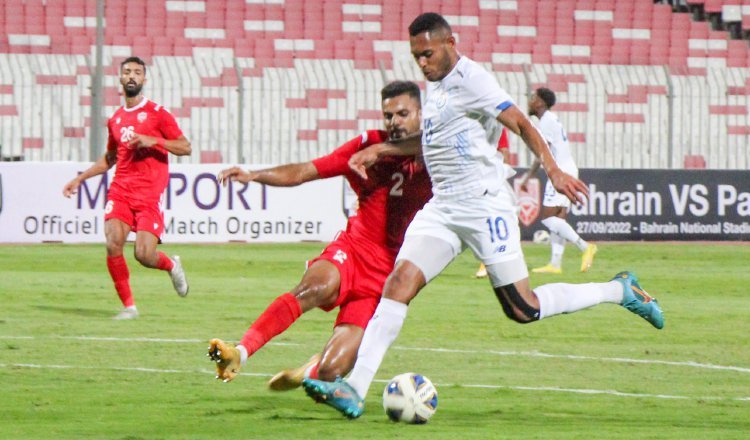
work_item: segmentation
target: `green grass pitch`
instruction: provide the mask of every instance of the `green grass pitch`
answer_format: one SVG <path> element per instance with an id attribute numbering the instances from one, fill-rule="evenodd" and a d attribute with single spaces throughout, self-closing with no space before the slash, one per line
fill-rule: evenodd
<path id="1" fill-rule="evenodd" d="M 666 329 L 659 331 L 618 305 L 605 305 L 523 326 L 506 319 L 486 280 L 472 279 L 477 263 L 465 253 L 413 301 L 401 335 L 387 355 L 366 400 L 365 416 L 348 422 L 326 406 L 314 404 L 301 390 L 277 394 L 266 389 L 266 382 L 277 370 L 301 364 L 328 339 L 335 315 L 313 310 L 255 355 L 233 383 L 217 382 L 204 351 L 211 336 L 236 341 L 269 302 L 298 283 L 306 260 L 319 254 L 322 243 L 288 244 L 163 245 L 161 250 L 181 255 L 192 289 L 185 300 L 176 296 L 166 273 L 142 268 L 132 259 L 132 244 L 127 247 L 132 286 L 142 318 L 134 321 L 112 321 L 120 306 L 106 270 L 104 245 L 0 245 L 0 438 L 214 439 L 255 438 L 360 438 L 687 439 L 746 439 L 750 430 L 750 272 L 750 246 L 745 244 L 603 243 L 590 273 L 578 274 L 579 252 L 568 246 L 563 275 L 532 275 L 531 283 L 605 281 L 624 268 L 637 272 L 644 288 L 660 300 L 666 315 Z M 386 379 L 408 370 L 425 374 L 439 390 L 438 414 L 424 427 L 390 423 L 382 412 L 381 395 Z M 546 264 L 548 249 L 545 245 L 523 245 L 530 267 Z"/>

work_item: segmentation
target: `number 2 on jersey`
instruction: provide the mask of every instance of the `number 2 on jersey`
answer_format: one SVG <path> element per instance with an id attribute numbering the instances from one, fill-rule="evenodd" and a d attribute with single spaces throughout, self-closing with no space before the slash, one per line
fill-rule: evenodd
<path id="1" fill-rule="evenodd" d="M 396 182 L 392 186 L 389 194 L 392 196 L 397 196 L 399 197 L 403 195 L 403 185 L 405 178 L 404 174 L 400 172 L 396 172 L 391 175 L 391 180 Z"/>
<path id="2" fill-rule="evenodd" d="M 493 218 L 487 218 L 486 221 L 490 234 L 491 241 L 493 244 L 496 240 L 499 241 L 503 241 L 507 239 L 509 235 L 507 225 L 505 221 L 502 217 L 497 217 Z"/>

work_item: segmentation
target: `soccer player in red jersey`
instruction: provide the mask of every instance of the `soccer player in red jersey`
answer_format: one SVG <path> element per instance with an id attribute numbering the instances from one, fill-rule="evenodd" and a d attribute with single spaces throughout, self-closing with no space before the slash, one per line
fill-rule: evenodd
<path id="1" fill-rule="evenodd" d="M 91 177 L 105 173 L 117 163 L 115 175 L 108 191 L 105 209 L 105 230 L 107 253 L 107 267 L 124 308 L 114 319 L 131 319 L 139 317 L 129 282 L 129 271 L 123 253 L 124 243 L 131 230 L 136 233 L 135 248 L 135 257 L 143 266 L 168 271 L 175 289 L 182 298 L 188 293 L 188 284 L 179 257 L 175 255 L 172 259 L 156 249 L 164 228 L 162 197 L 169 179 L 168 162 L 169 153 L 179 156 L 191 155 L 191 145 L 178 126 L 173 116 L 163 107 L 143 97 L 142 89 L 146 81 L 146 67 L 144 61 L 137 57 L 129 57 L 122 62 L 120 68 L 120 81 L 125 98 L 125 105 L 116 110 L 108 122 L 108 141 L 106 153 L 90 167 L 66 184 L 63 189 L 64 196 L 68 197 L 76 193 L 82 182 Z"/>
<path id="2" fill-rule="evenodd" d="M 305 312 L 317 307 L 327 311 L 340 307 L 331 337 L 321 353 L 314 355 L 304 366 L 279 373 L 268 383 L 272 390 L 287 390 L 299 387 L 304 377 L 333 379 L 346 374 L 353 366 L 365 328 L 379 301 L 385 280 L 392 269 L 406 229 L 411 220 L 431 196 L 429 176 L 421 160 L 413 156 L 391 157 L 379 162 L 368 171 L 366 180 L 355 174 L 348 165 L 349 158 L 356 152 L 389 139 L 395 141 L 419 135 L 421 110 L 420 91 L 414 82 L 396 81 L 385 86 L 381 92 L 385 131 L 369 130 L 340 146 L 330 154 L 309 162 L 285 165 L 258 171 L 244 171 L 237 166 L 219 173 L 219 181 L 257 182 L 275 186 L 294 186 L 313 180 L 344 175 L 358 196 L 358 212 L 349 218 L 346 230 L 340 233 L 310 265 L 297 286 L 277 298 L 254 322 L 236 347 L 217 339 L 210 340 L 209 355 L 217 364 L 217 378 L 227 382 L 233 380 L 246 360 L 275 336 L 283 332 Z"/>

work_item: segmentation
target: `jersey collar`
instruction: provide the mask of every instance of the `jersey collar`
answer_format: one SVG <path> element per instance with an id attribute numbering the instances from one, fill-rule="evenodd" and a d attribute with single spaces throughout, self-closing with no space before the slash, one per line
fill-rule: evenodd
<path id="1" fill-rule="evenodd" d="M 128 112 L 132 112 L 140 109 L 144 107 L 148 101 L 148 100 L 149 99 L 144 96 L 141 102 L 135 106 L 130 108 L 128 108 L 123 105 L 122 107 L 124 111 Z"/>

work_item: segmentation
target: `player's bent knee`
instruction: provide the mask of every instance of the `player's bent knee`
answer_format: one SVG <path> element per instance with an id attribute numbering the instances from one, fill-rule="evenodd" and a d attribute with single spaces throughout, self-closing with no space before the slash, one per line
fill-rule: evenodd
<path id="1" fill-rule="evenodd" d="M 325 307 L 334 304 L 338 298 L 339 292 L 338 287 L 327 283 L 315 282 L 301 282 L 291 293 L 296 297 L 304 311 L 317 307 Z"/>
<path id="2" fill-rule="evenodd" d="M 524 324 L 539 320 L 539 309 L 527 303 L 518 291 L 514 284 L 507 285 L 493 288 L 506 316 L 516 322 Z"/>
<path id="3" fill-rule="evenodd" d="M 151 252 L 146 248 L 136 247 L 134 255 L 136 260 L 141 264 L 147 267 L 154 267 L 156 263 L 154 261 L 159 259 L 155 252 Z"/>

